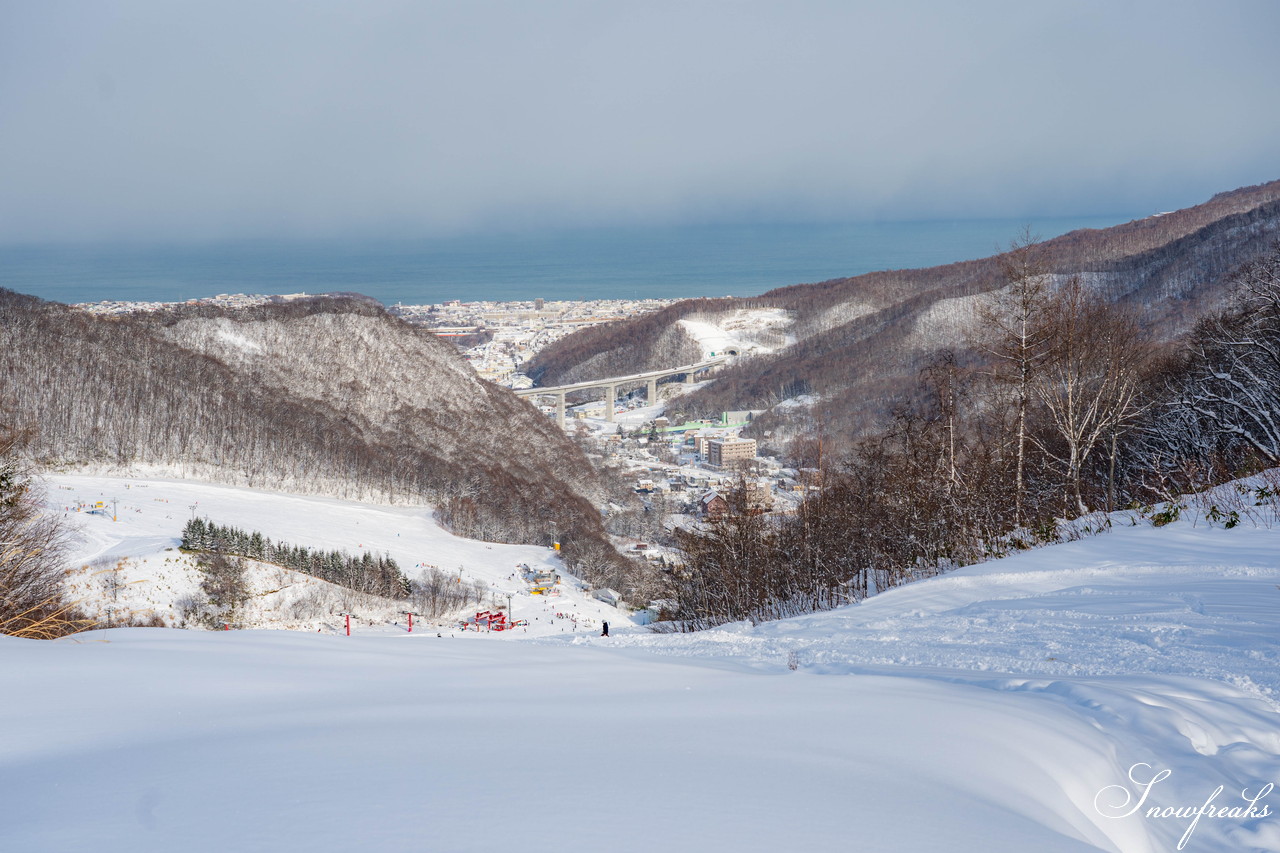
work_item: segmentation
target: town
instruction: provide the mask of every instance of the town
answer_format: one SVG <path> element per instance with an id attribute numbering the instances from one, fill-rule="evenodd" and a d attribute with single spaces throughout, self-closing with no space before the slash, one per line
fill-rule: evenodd
<path id="1" fill-rule="evenodd" d="M 453 300 L 441 304 L 392 306 L 389 311 L 409 322 L 429 328 L 437 335 L 454 340 L 472 365 L 482 377 L 511 388 L 528 388 L 533 383 L 521 373 L 521 368 L 543 348 L 581 328 L 631 318 L 660 309 L 677 301 L 668 299 L 556 301 L 540 299 L 505 302 L 488 301 L 468 302 Z"/>
<path id="2" fill-rule="evenodd" d="M 728 493 L 738 489 L 755 513 L 792 514 L 807 492 L 819 486 L 818 471 L 787 468 L 774 457 L 758 455 L 757 440 L 739 435 L 761 411 L 724 412 L 718 421 L 699 420 L 673 424 L 666 414 L 666 400 L 711 380 L 689 374 L 685 383 L 653 385 L 659 399 L 651 399 L 643 388 L 612 401 L 593 399 L 566 406 L 565 428 L 584 447 L 590 457 L 641 496 L 646 509 L 661 519 L 665 535 L 719 518 L 729 511 Z M 456 341 L 464 356 L 482 377 L 515 390 L 530 389 L 533 383 L 521 368 L 546 346 L 580 328 L 626 318 L 661 309 L 674 300 L 547 301 L 538 299 L 520 302 L 449 302 L 441 305 L 393 306 L 392 313 Z M 653 561 L 668 562 L 676 559 L 671 551 L 633 536 L 628 549 Z M 558 416 L 557 407 L 533 400 L 553 420 Z"/>
<path id="3" fill-rule="evenodd" d="M 759 455 L 757 441 L 739 434 L 759 412 L 724 412 L 720 421 L 694 421 L 672 426 L 664 415 L 630 426 L 623 419 L 612 433 L 600 422 L 579 431 L 578 436 L 590 455 L 600 457 L 604 468 L 616 472 L 644 501 L 646 505 L 665 519 L 664 526 L 669 532 L 720 518 L 729 511 L 728 493 L 739 490 L 749 510 L 756 513 L 793 514 L 807 492 L 820 486 L 818 470 L 786 468 L 775 457 Z M 644 417 L 643 410 L 633 410 Z"/>
<path id="4" fill-rule="evenodd" d="M 179 305 L 209 305 L 227 308 L 243 308 L 266 304 L 286 302 L 306 298 L 313 295 L 303 292 L 279 295 L 247 294 L 219 294 L 211 297 L 195 298 L 177 302 L 104 300 L 92 302 L 75 304 L 71 307 L 96 315 L 125 315 L 143 312 L 156 312 L 172 308 Z"/>

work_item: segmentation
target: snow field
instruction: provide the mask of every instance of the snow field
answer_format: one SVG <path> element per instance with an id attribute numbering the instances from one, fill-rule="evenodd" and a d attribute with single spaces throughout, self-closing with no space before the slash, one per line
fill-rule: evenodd
<path id="1" fill-rule="evenodd" d="M 881 666 L 986 671 L 1048 675 L 1125 675 L 1150 673 L 1195 676 L 1233 683 L 1271 702 L 1280 701 L 1280 531 L 1242 527 L 1231 530 L 1179 522 L 1164 528 L 1116 526 L 1112 532 L 960 569 L 925 582 L 898 587 L 852 607 L 755 626 L 732 625 L 688 635 L 633 635 L 613 641 L 665 654 L 699 657 L 710 653 L 751 666 L 772 666 L 795 650 L 806 667 L 826 673 L 843 673 Z"/>
<path id="2" fill-rule="evenodd" d="M 826 675 L 887 676 L 951 684 L 1057 708 L 1093 729 L 1092 737 L 1123 768 L 1112 784 L 1124 783 L 1127 769 L 1141 763 L 1172 771 L 1158 791 L 1160 805 L 1201 805 L 1219 784 L 1225 789 L 1217 804 L 1241 805 L 1240 793 L 1280 782 L 1280 531 L 1247 525 L 1227 530 L 1193 517 L 1158 529 L 1130 513 L 1116 513 L 1111 532 L 966 568 L 931 580 L 896 588 L 853 607 L 754 626 L 738 624 L 688 635 L 629 635 L 604 641 L 611 647 L 766 673 L 784 672 L 790 659 L 803 671 Z M 1280 815 L 1253 821 L 1203 821 L 1194 828 L 1192 850 L 1280 850 Z M 1173 850 L 1190 821 L 1149 820 L 1116 850 Z M 1280 812 L 1280 796 L 1275 796 L 1270 810 Z M 1046 760 L 1064 772 L 1050 753 Z"/>
<path id="3" fill-rule="evenodd" d="M 764 676 L 579 648 L 463 642 L 445 637 L 327 637 L 279 632 L 173 632 L 160 629 L 114 629 L 42 646 L 22 641 L 0 642 L 0 660 L 25 701 L 21 726 L 9 712 L 0 742 L 8 817 L 0 831 L 4 849 L 192 850 L 423 849 L 427 850 L 564 849 L 790 850 L 841 842 L 876 850 L 1139 850 L 1140 833 L 1089 815 L 1087 800 L 1116 770 L 1103 740 L 1069 709 L 925 679 Z"/>
<path id="4" fill-rule="evenodd" d="M 738 309 L 733 311 L 683 318 L 677 321 L 703 348 L 703 358 L 710 358 L 713 353 L 720 355 L 731 349 L 741 354 L 774 352 L 797 341 L 790 331 L 795 321 L 791 313 L 782 308 L 762 309 Z"/>
<path id="5" fill-rule="evenodd" d="M 0 849 L 203 850 L 689 850 L 780 851 L 839 848 L 874 851 L 1280 851 L 1280 761 L 1280 528 L 1221 528 L 1186 519 L 1159 529 L 1117 515 L 1104 535 L 1020 554 L 884 593 L 858 606 L 758 626 L 732 625 L 693 635 L 531 633 L 535 643 L 461 642 L 459 637 L 389 631 L 347 637 L 276 631 L 189 632 L 148 629 L 103 630 L 47 643 L 0 637 L 0 664 L 10 701 L 0 706 Z M 503 579 L 520 548 L 453 540 L 415 511 L 177 483 L 167 499 L 208 502 L 212 519 L 318 547 L 376 546 L 408 565 L 432 543 L 479 578 Z M 153 554 L 172 539 L 169 519 L 145 509 L 128 520 L 84 519 L 83 556 Z M 87 497 L 119 485 L 99 478 L 56 478 Z M 1142 808 L 1187 809 L 1187 816 L 1150 816 L 1137 808 L 1144 781 L 1152 783 Z M 1193 821 L 1189 811 L 1207 802 L 1236 812 Z"/>

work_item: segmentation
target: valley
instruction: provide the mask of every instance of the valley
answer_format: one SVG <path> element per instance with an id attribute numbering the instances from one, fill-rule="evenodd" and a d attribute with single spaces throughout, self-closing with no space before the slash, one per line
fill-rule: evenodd
<path id="1" fill-rule="evenodd" d="M 827 853 L 1280 853 L 1280 123 L 1275 112 L 1280 2 L 1100 3 L 918 2 L 298 2 L 166 3 L 149 0 L 0 1 L 0 853 Z"/>
<path id="2" fill-rule="evenodd" d="M 1238 191 L 1150 223 L 1026 244 L 981 262 L 810 285 L 749 299 L 388 308 L 357 294 L 275 297 L 228 294 L 194 305 L 116 303 L 78 310 L 0 290 L 0 368 L 9 379 L 0 430 L 0 531 L 0 565 L 26 599 L 1 614 L 0 663 L 19 702 L 0 708 L 0 756 L 16 818 L 0 825 L 0 846 L 52 850 L 90 838 L 104 851 L 361 847 L 649 849 L 668 832 L 682 849 L 796 850 L 850 835 L 873 850 L 1268 850 L 1280 847 L 1272 795 L 1280 770 L 1280 557 L 1280 445 L 1268 345 L 1280 334 L 1280 254 L 1265 241 L 1277 228 L 1273 184 Z M 573 816 L 546 820 L 548 796 Z"/>

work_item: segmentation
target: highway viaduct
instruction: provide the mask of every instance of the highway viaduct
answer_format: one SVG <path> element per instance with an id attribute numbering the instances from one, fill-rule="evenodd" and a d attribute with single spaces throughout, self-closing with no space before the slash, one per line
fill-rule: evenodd
<path id="1" fill-rule="evenodd" d="M 555 396 L 557 400 L 557 416 L 559 425 L 563 428 L 565 424 L 566 393 L 602 389 L 605 395 L 605 414 L 607 422 L 613 422 L 615 418 L 614 405 L 619 387 L 643 383 L 647 384 L 647 398 L 651 405 L 657 402 L 657 384 L 659 379 L 683 374 L 691 377 L 696 374 L 726 362 L 732 356 L 725 355 L 715 357 L 693 364 L 625 376 L 559 386 L 539 387 L 515 390 L 516 395 L 522 397 Z"/>

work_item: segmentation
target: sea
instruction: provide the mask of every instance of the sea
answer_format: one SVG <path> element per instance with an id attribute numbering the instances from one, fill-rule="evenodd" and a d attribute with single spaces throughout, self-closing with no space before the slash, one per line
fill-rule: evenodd
<path id="1" fill-rule="evenodd" d="M 819 224 L 740 224 L 586 229 L 411 239 L 253 240 L 154 245 L 141 243 L 0 245 L 0 287 L 67 304 L 108 300 L 169 302 L 233 293 L 265 294 L 359 292 L 390 305 L 436 304 L 448 301 L 586 300 L 753 296 L 775 287 L 828 280 L 877 270 L 927 267 L 996 254 L 1027 229 L 1044 240 L 1079 228 L 1103 228 L 1138 218 L 1132 214 L 1050 218 Z"/>

